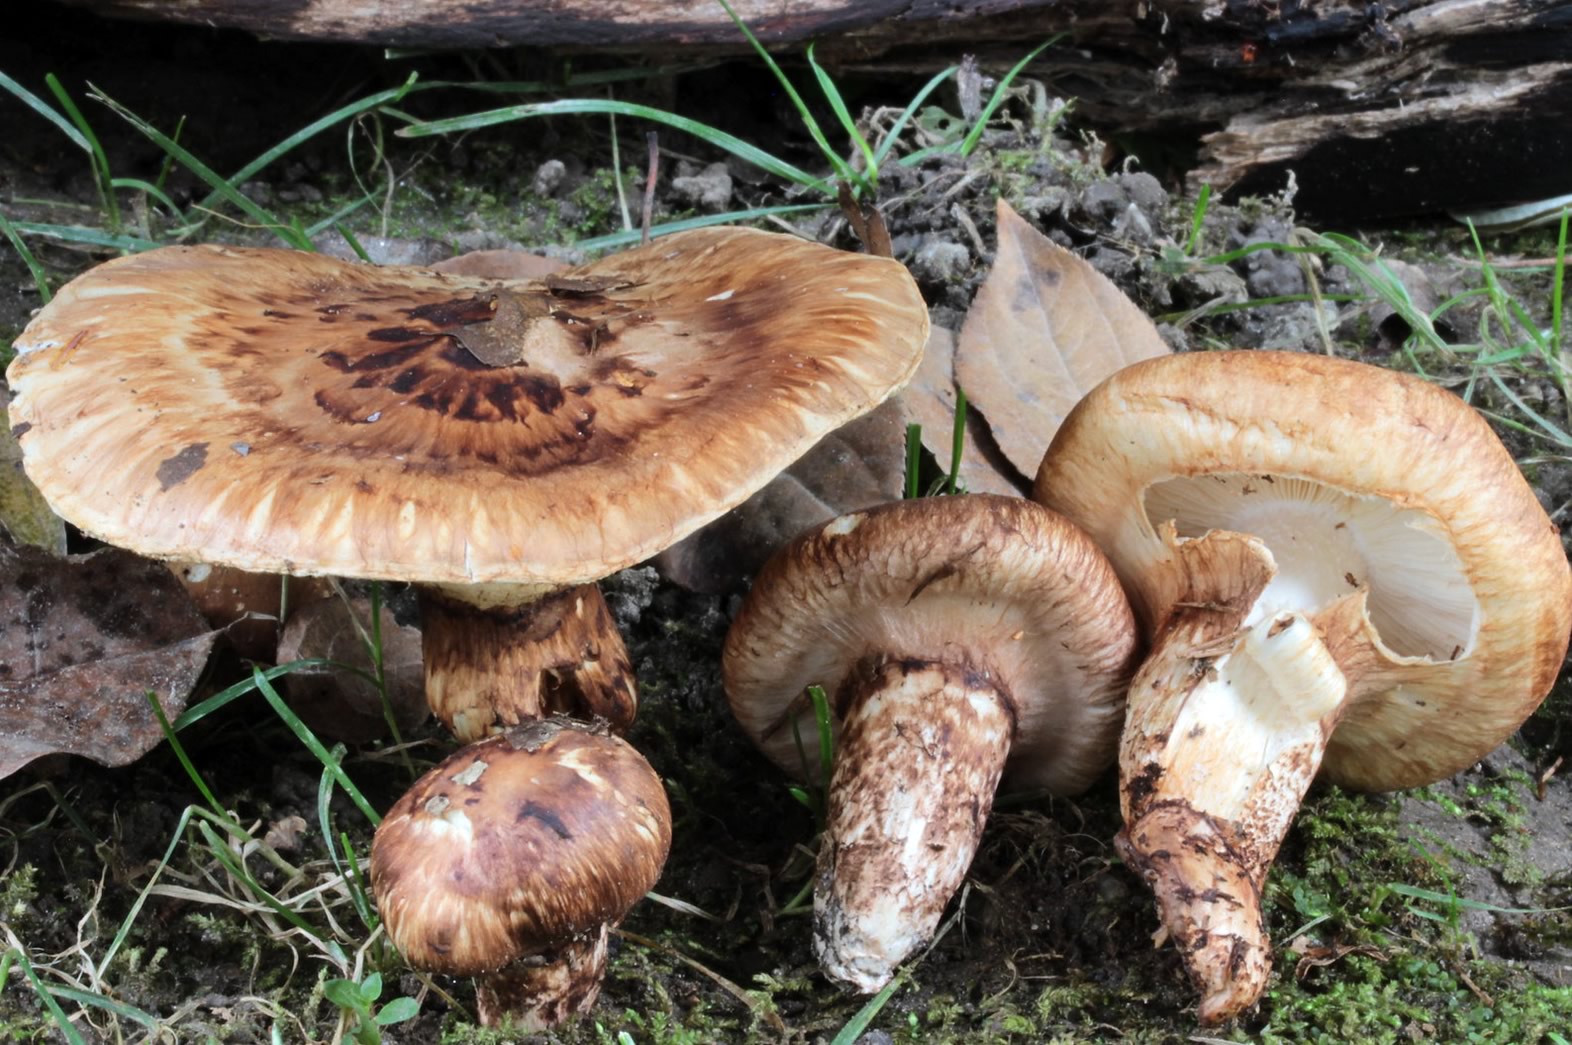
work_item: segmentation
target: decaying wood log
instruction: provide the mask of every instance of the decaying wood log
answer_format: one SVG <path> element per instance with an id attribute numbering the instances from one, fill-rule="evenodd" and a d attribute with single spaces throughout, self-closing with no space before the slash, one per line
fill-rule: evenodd
<path id="1" fill-rule="evenodd" d="M 806 39 L 820 39 L 819 58 L 851 70 L 930 72 L 972 50 L 988 69 L 1013 63 L 1028 43 L 1065 31 L 1068 39 L 1046 52 L 1025 75 L 1046 81 L 1095 125 L 1114 133 L 1204 136 L 1194 182 L 1265 192 L 1280 188 L 1294 170 L 1303 209 L 1357 218 L 1554 195 L 1571 190 L 1572 136 L 1563 132 L 1572 105 L 1572 4 L 1563 0 L 794 0 L 736 0 L 734 6 L 767 44 L 789 50 Z M 64 0 L 108 14 L 234 27 L 271 37 L 430 47 L 548 46 L 558 51 L 636 51 L 666 56 L 745 52 L 747 44 L 713 0 L 382 0 Z"/>

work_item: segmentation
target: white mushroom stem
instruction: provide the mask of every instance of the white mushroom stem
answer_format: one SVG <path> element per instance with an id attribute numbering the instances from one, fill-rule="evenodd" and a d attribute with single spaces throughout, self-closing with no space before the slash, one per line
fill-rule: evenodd
<path id="1" fill-rule="evenodd" d="M 1276 613 L 1242 627 L 1240 620 L 1259 596 L 1259 586 L 1247 585 L 1237 601 L 1189 602 L 1170 617 L 1131 688 L 1120 756 L 1121 792 L 1125 823 L 1117 844 L 1126 863 L 1145 877 L 1156 893 L 1164 926 L 1156 939 L 1173 938 L 1201 992 L 1200 1019 L 1210 1024 L 1229 1019 L 1256 1001 L 1264 987 L 1272 964 L 1260 897 L 1265 876 L 1306 790 L 1318 771 L 1330 734 L 1348 705 L 1351 687 L 1315 622 L 1300 612 Z M 1235 544 L 1235 551 L 1259 552 L 1259 544 Z M 1254 565 L 1269 571 L 1270 559 L 1265 555 Z"/>
<path id="2" fill-rule="evenodd" d="M 482 1026 L 493 1027 L 511 1019 L 513 1030 L 529 1034 L 543 1032 L 590 1011 L 598 998 L 607 965 L 610 924 L 602 924 L 598 931 L 555 947 L 547 952 L 515 961 L 501 970 L 476 978 L 477 1013 Z"/>
<path id="3" fill-rule="evenodd" d="M 434 714 L 463 742 L 473 742 L 501 729 L 561 713 L 587 720 L 603 718 L 619 731 L 631 723 L 637 705 L 631 664 L 622 638 L 598 588 L 593 583 L 545 593 L 521 586 L 421 587 L 426 696 Z"/>
<path id="4" fill-rule="evenodd" d="M 820 848 L 815 906 L 815 946 L 825 973 L 866 993 L 886 985 L 900 961 L 931 937 L 950 898 L 961 883 L 977 849 L 1016 727 L 1010 704 L 988 673 L 966 664 L 890 659 L 872 664 L 865 674 L 848 685 L 829 796 L 828 820 Z"/>

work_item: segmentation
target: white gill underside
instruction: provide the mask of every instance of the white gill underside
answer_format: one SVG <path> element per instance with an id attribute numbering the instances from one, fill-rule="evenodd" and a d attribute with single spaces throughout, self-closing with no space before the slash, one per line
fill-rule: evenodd
<path id="1" fill-rule="evenodd" d="M 1144 732 L 1167 731 L 1166 750 L 1150 752 L 1166 769 L 1165 787 L 1186 795 L 1197 811 L 1234 821 L 1250 821 L 1264 813 L 1277 831 L 1285 828 L 1319 764 L 1324 747 L 1322 720 L 1339 707 L 1348 694 L 1347 682 L 1311 622 L 1301 615 L 1270 618 L 1251 625 L 1231 652 L 1217 658 L 1169 717 L 1159 714 L 1138 723 Z"/>
<path id="2" fill-rule="evenodd" d="M 1366 587 L 1370 617 L 1384 645 L 1397 656 L 1445 661 L 1465 656 L 1472 650 L 1479 626 L 1479 608 L 1452 543 L 1434 517 L 1420 510 L 1398 508 L 1384 498 L 1356 495 L 1308 479 L 1228 473 L 1165 480 L 1147 488 L 1145 510 L 1154 525 L 1173 519 L 1181 538 L 1197 538 L 1214 529 L 1257 536 L 1270 549 L 1278 570 L 1247 622 L 1252 624 L 1284 612 L 1316 613 L 1344 595 Z"/>

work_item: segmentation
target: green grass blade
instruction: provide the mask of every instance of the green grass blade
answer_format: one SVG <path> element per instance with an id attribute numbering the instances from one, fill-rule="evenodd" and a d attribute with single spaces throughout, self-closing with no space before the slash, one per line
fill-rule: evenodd
<path id="1" fill-rule="evenodd" d="M 1191 230 L 1185 248 L 1185 255 L 1194 257 L 1199 244 L 1204 222 L 1208 210 L 1212 188 L 1208 182 L 1201 187 L 1192 215 Z"/>
<path id="2" fill-rule="evenodd" d="M 279 716 L 303 744 L 333 775 L 338 784 L 373 825 L 380 824 L 381 818 L 315 735 L 284 702 L 260 667 L 253 666 L 253 680 L 257 688 Z"/>
<path id="3" fill-rule="evenodd" d="M 850 113 L 840 92 L 833 79 L 817 62 L 814 56 L 814 45 L 810 43 L 806 55 L 808 63 L 828 103 L 852 142 L 863 155 L 865 162 L 865 175 L 858 181 L 870 187 L 878 180 L 879 159 Z"/>
<path id="4" fill-rule="evenodd" d="M 43 268 L 31 251 L 15 225 L 2 213 L 0 213 L 0 231 L 12 245 L 26 266 L 38 290 L 42 304 L 48 304 L 52 297 L 52 292 Z"/>
<path id="5" fill-rule="evenodd" d="M 178 732 L 226 706 L 233 701 L 250 693 L 256 688 L 255 677 L 234 684 L 219 693 L 192 706 L 174 720 L 173 729 Z M 262 674 L 270 681 L 288 673 L 304 669 L 334 666 L 332 661 L 319 658 L 307 658 L 267 668 Z"/>
<path id="6" fill-rule="evenodd" d="M 155 692 L 147 691 L 146 697 L 165 737 L 183 768 L 195 785 L 206 803 L 219 817 L 227 819 L 227 813 L 207 784 L 190 759 L 165 713 Z"/>
<path id="7" fill-rule="evenodd" d="M 347 218 L 373 201 L 374 197 L 370 195 L 366 195 L 345 205 L 327 217 L 307 227 L 305 231 L 308 236 L 314 237 L 328 229 L 338 226 Z"/>
<path id="8" fill-rule="evenodd" d="M 814 710 L 815 722 L 819 751 L 822 795 L 828 796 L 830 788 L 831 776 L 833 764 L 833 732 L 828 698 L 824 689 L 817 685 L 811 685 L 806 689 Z"/>
<path id="9" fill-rule="evenodd" d="M 957 392 L 952 435 L 952 455 L 946 485 L 946 494 L 953 495 L 957 493 L 958 481 L 965 444 L 968 403 L 964 391 L 957 386 Z"/>
<path id="10" fill-rule="evenodd" d="M 28 107 L 49 121 L 80 149 L 91 154 L 92 146 L 84 135 L 68 120 L 46 102 L 23 86 L 17 81 L 0 71 L 0 87 L 6 90 Z"/>
<path id="11" fill-rule="evenodd" d="M 709 125 L 644 105 L 610 99 L 564 99 L 556 101 L 522 104 L 439 120 L 417 123 L 398 129 L 395 133 L 401 137 L 420 137 L 464 131 L 530 118 L 560 115 L 623 115 L 663 124 L 693 135 L 780 178 L 831 195 L 831 188 L 827 182 L 745 141 Z"/>
<path id="12" fill-rule="evenodd" d="M 920 495 L 921 425 L 914 422 L 906 426 L 906 441 L 905 490 L 904 499 L 917 499 Z"/>
<path id="13" fill-rule="evenodd" d="M 335 229 L 345 240 L 351 249 L 362 262 L 370 264 L 372 259 L 358 239 L 346 225 L 341 222 L 335 225 Z"/>
<path id="14" fill-rule="evenodd" d="M 717 0 L 780 84 L 797 110 L 805 128 L 839 177 L 857 185 L 858 180 L 845 162 L 830 145 L 810 110 L 789 79 L 770 54 L 732 7 L 727 0 Z"/>
<path id="15" fill-rule="evenodd" d="M 276 913 L 309 938 L 320 943 L 320 937 L 316 930 L 298 914 L 291 910 L 265 889 L 234 856 L 227 846 L 205 822 L 199 821 L 196 825 L 214 858 L 246 886 L 248 890 Z"/>
<path id="16" fill-rule="evenodd" d="M 1005 76 L 999 81 L 973 126 L 961 143 L 958 151 L 964 156 L 969 156 L 976 147 L 988 123 L 1005 99 L 1008 90 L 1017 76 L 1043 51 L 1063 38 L 1067 34 L 1059 33 L 1050 37 L 1031 51 L 1011 68 Z"/>
<path id="17" fill-rule="evenodd" d="M 866 1002 L 862 1007 L 841 1029 L 831 1041 L 831 1045 L 852 1045 L 860 1039 L 876 1017 L 893 996 L 905 984 L 906 978 L 903 974 L 897 976 L 881 990 Z"/>
<path id="18" fill-rule="evenodd" d="M 88 144 L 99 194 L 107 215 L 111 230 L 117 233 L 121 231 L 121 217 L 118 203 L 113 188 L 113 180 L 107 156 L 91 126 L 59 80 L 53 73 L 47 73 L 45 79 L 46 83 L 64 111 Z"/>
<path id="19" fill-rule="evenodd" d="M 73 1024 L 68 1020 L 52 993 L 41 981 L 25 953 L 13 948 L 8 954 L 16 956 L 14 960 L 22 967 L 25 976 L 56 1023 L 61 1034 L 70 1045 L 85 1045 L 84 1040 Z"/>
<path id="20" fill-rule="evenodd" d="M 111 183 L 113 187 L 129 189 L 142 192 L 152 197 L 168 209 L 178 222 L 185 223 L 185 217 L 176 203 L 160 188 L 156 184 L 135 178 L 123 177 L 113 179 Z"/>
<path id="21" fill-rule="evenodd" d="M 224 182 L 234 190 L 275 161 L 319 134 L 345 121 L 384 104 L 397 102 L 416 88 L 418 73 L 412 73 L 402 85 L 373 94 L 327 114 L 287 137 L 252 160 Z M 215 185 L 213 189 L 201 202 L 200 207 L 210 209 L 216 206 L 223 196 Z"/>
<path id="22" fill-rule="evenodd" d="M 91 1006 L 132 1021 L 151 1031 L 156 1032 L 162 1024 L 159 1020 L 142 1010 L 128 1004 L 114 1000 L 103 995 L 71 988 L 58 986 L 49 988 L 50 993 L 59 998 L 69 1000 L 85 1006 Z"/>
<path id="23" fill-rule="evenodd" d="M 158 248 L 163 245 L 158 242 L 133 236 L 112 234 L 93 228 L 29 222 L 14 222 L 13 227 L 20 233 L 39 236 L 64 242 L 71 242 L 132 252 L 139 252 Z"/>
<path id="24" fill-rule="evenodd" d="M 1387 883 L 1388 891 L 1398 895 L 1442 904 L 1451 907 L 1463 908 L 1501 914 L 1524 914 L 1537 915 L 1572 910 L 1572 907 L 1538 908 L 1527 908 L 1505 907 L 1402 883 Z"/>
<path id="25" fill-rule="evenodd" d="M 694 217 L 651 227 L 651 238 L 690 229 L 759 219 L 767 216 L 795 214 L 823 210 L 828 204 L 813 203 L 782 205 Z M 637 243 L 641 238 L 641 230 L 633 229 L 576 241 L 573 245 L 585 251 L 606 250 Z"/>
<path id="26" fill-rule="evenodd" d="M 957 72 L 959 67 L 952 65 L 934 76 L 915 94 L 900 114 L 875 151 L 875 158 L 878 163 L 882 164 L 902 132 L 929 95 Z"/>
<path id="27" fill-rule="evenodd" d="M 370 903 L 368 883 L 364 879 L 348 833 L 341 831 L 338 836 L 347 870 L 345 874 L 352 898 L 358 914 L 368 931 L 375 931 L 380 922 Z"/>
<path id="28" fill-rule="evenodd" d="M 244 195 L 186 149 L 94 86 L 93 95 L 211 187 L 219 198 L 235 206 L 261 226 L 270 230 L 287 244 L 303 251 L 315 251 L 311 241 Z"/>

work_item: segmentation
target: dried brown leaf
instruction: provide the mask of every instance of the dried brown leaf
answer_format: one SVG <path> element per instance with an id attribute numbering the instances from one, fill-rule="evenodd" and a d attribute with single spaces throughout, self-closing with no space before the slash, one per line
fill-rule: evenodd
<path id="1" fill-rule="evenodd" d="M 986 419 L 996 444 L 1023 476 L 1034 477 L 1046 448 L 1069 410 L 1085 393 L 1120 368 L 1170 351 L 1151 322 L 1118 288 L 1079 257 L 1051 242 L 1000 199 L 998 205 L 998 247 L 993 268 L 977 293 L 961 331 L 955 365 L 956 379 Z"/>
<path id="2" fill-rule="evenodd" d="M 922 425 L 922 442 L 944 470 L 949 469 L 953 453 L 954 414 L 957 400 L 954 376 L 955 335 L 948 329 L 936 326 L 931 329 L 921 365 L 913 379 L 900 396 L 912 420 Z M 969 408 L 959 474 L 960 483 L 967 492 L 1021 496 L 1027 481 L 1000 455 L 983 417 Z"/>
<path id="3" fill-rule="evenodd" d="M 904 435 L 908 414 L 898 397 L 828 435 L 809 452 L 738 507 L 657 556 L 655 564 L 667 578 L 693 591 L 723 593 L 752 578 L 774 550 L 802 531 L 844 513 L 901 497 L 904 477 Z"/>
<path id="4" fill-rule="evenodd" d="M 222 630 L 228 643 L 244 658 L 264 662 L 273 661 L 279 638 L 279 617 L 284 599 L 285 578 L 279 575 L 254 573 L 225 566 L 196 563 L 170 563 L 169 567 L 180 581 L 197 607 L 212 627 Z M 289 578 L 288 601 L 291 606 L 304 605 L 326 596 L 330 591 L 323 578 Z"/>
<path id="5" fill-rule="evenodd" d="M 379 691 L 366 678 L 342 669 L 322 668 L 292 672 L 285 677 L 285 698 L 302 720 L 318 734 L 360 744 L 388 736 Z M 310 603 L 290 615 L 278 647 L 278 663 L 318 657 L 371 672 L 373 668 L 363 635 L 370 634 L 371 608 L 368 598 L 335 596 Z M 422 723 L 430 712 L 425 699 L 421 636 L 417 627 L 400 625 L 385 604 L 381 612 L 381 635 L 385 678 L 394 715 L 401 731 L 410 730 Z"/>
<path id="6" fill-rule="evenodd" d="M 0 779 L 38 758 L 55 753 L 78 754 L 112 767 L 132 762 L 163 740 L 162 730 L 145 696 L 154 691 L 169 719 L 179 716 L 208 658 L 216 637 L 166 566 L 117 549 L 60 559 L 30 547 L 0 546 Z"/>

